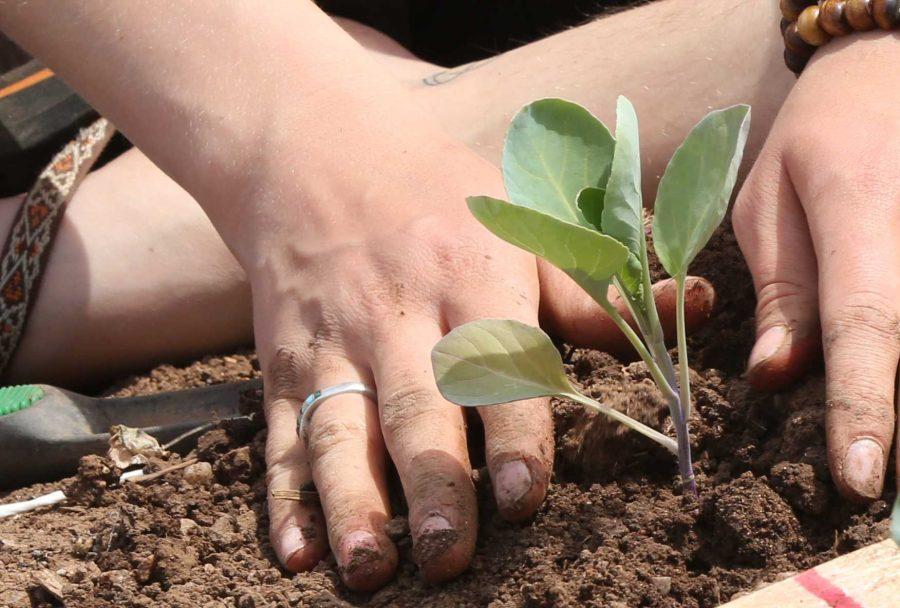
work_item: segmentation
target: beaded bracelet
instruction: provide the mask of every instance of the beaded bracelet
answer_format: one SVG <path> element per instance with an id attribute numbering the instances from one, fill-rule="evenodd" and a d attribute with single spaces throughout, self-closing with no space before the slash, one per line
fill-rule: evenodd
<path id="1" fill-rule="evenodd" d="M 816 48 L 825 44 L 835 37 L 844 36 L 854 32 L 868 31 L 879 27 L 885 31 L 900 27 L 900 0 L 780 0 L 780 6 L 783 17 L 781 25 L 785 46 L 784 57 L 787 67 L 799 75 L 815 52 Z"/>

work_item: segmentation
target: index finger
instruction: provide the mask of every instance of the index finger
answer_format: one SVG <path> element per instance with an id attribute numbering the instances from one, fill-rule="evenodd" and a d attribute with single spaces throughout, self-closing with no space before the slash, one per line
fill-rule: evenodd
<path id="1" fill-rule="evenodd" d="M 827 385 L 826 423 L 830 466 L 836 486 L 846 497 L 859 501 L 874 500 L 881 495 L 895 424 L 895 392 L 897 368 L 900 357 L 900 279 L 896 270 L 900 261 L 900 242 L 897 238 L 900 216 L 891 196 L 877 188 L 863 195 L 857 184 L 852 185 L 838 178 L 829 182 L 815 201 L 816 212 L 808 214 L 820 270 L 820 305 Z"/>

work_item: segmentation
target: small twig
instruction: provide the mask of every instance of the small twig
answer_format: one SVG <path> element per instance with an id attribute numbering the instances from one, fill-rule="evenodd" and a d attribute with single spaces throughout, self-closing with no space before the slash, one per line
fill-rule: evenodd
<path id="1" fill-rule="evenodd" d="M 169 451 L 175 445 L 179 443 L 183 440 L 196 434 L 204 431 L 213 427 L 216 423 L 207 423 L 189 430 L 181 434 L 162 446 L 163 450 Z"/>
<path id="2" fill-rule="evenodd" d="M 130 479 L 127 481 L 140 482 L 152 480 L 171 472 L 185 468 L 199 461 L 197 457 L 191 458 L 179 464 L 171 466 L 149 474 L 137 476 Z"/>

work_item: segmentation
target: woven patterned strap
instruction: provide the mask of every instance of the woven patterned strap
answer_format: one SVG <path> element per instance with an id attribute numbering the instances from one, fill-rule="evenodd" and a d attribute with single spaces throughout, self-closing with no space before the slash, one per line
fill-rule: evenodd
<path id="1" fill-rule="evenodd" d="M 35 301 L 54 237 L 58 230 L 66 204 L 70 201 L 82 179 L 89 171 L 116 130 L 106 119 L 101 118 L 80 132 L 75 140 L 66 145 L 43 171 L 19 208 L 6 241 L 0 261 L 0 376 L 4 373 L 21 340 L 28 316 Z"/>

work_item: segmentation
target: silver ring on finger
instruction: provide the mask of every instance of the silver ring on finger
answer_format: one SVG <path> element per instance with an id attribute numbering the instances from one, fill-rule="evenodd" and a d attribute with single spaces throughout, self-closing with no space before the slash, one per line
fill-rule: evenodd
<path id="1" fill-rule="evenodd" d="M 318 406 L 328 399 L 343 394 L 361 394 L 368 397 L 374 401 L 376 398 L 376 391 L 372 388 L 360 382 L 346 382 L 318 390 L 312 393 L 304 400 L 297 418 L 297 435 L 302 438 L 313 414 Z"/>

